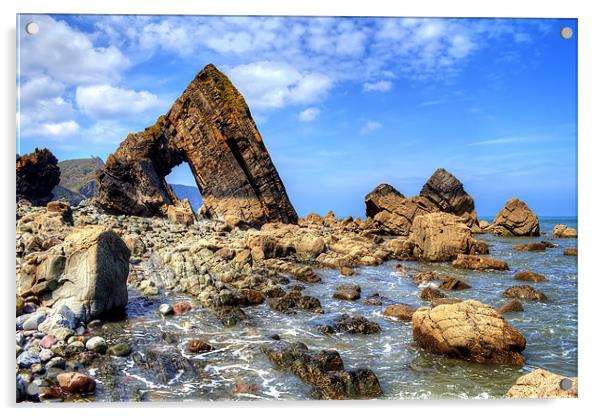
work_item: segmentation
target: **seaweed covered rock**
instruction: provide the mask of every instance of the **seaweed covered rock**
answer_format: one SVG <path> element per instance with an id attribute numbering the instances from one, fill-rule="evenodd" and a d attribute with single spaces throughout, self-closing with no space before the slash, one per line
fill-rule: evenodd
<path id="1" fill-rule="evenodd" d="M 16 200 L 25 199 L 30 201 L 35 205 L 44 205 L 52 199 L 52 190 L 60 182 L 60 169 L 58 166 L 58 161 L 51 151 L 45 148 L 40 150 L 36 148 L 32 153 L 16 157 Z"/>
<path id="2" fill-rule="evenodd" d="M 455 358 L 459 358 L 474 362 L 516 365 L 524 365 L 524 359 L 521 353 L 525 348 L 526 344 L 525 338 L 521 332 L 511 326 L 491 307 L 474 300 L 469 300 L 457 303 L 440 305 L 432 308 L 420 308 L 413 315 L 412 320 L 414 340 L 422 347 L 433 353 L 446 355 Z"/>
<path id="3" fill-rule="evenodd" d="M 347 370 L 338 352 L 334 350 L 324 350 L 317 352 L 310 351 L 306 345 L 300 342 L 292 344 L 281 341 L 277 341 L 263 347 L 262 350 L 276 367 L 293 373 L 305 383 L 314 387 L 312 395 L 314 398 L 335 400 L 376 398 L 383 394 L 377 377 L 371 369 L 361 369 Z"/>

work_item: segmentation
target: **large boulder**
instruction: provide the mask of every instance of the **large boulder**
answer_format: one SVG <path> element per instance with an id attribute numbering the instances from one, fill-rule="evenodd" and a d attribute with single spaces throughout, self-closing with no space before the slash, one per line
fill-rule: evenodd
<path id="1" fill-rule="evenodd" d="M 435 171 L 425 184 L 420 192 L 420 196 L 427 198 L 436 204 L 441 211 L 450 213 L 462 217 L 465 223 L 475 232 L 480 231 L 479 222 L 475 210 L 474 201 L 472 197 L 466 193 L 462 184 L 455 176 L 444 169 L 440 168 Z"/>
<path id="2" fill-rule="evenodd" d="M 539 221 L 537 216 L 524 202 L 517 198 L 513 198 L 508 201 L 500 212 L 496 216 L 492 224 L 484 231 L 503 236 L 539 236 L 540 232 Z"/>
<path id="3" fill-rule="evenodd" d="M 419 216 L 415 218 L 410 231 L 409 242 L 413 244 L 413 257 L 426 261 L 449 261 L 455 259 L 458 254 L 470 254 L 471 248 L 474 244 L 471 232 L 469 228 L 460 217 L 452 214 L 441 212 L 435 212 L 428 214 Z"/>
<path id="4" fill-rule="evenodd" d="M 491 307 L 474 300 L 469 300 L 452 304 L 445 304 L 432 308 L 420 308 L 412 315 L 413 338 L 420 346 L 433 353 L 446 355 L 455 358 L 459 358 L 478 363 L 488 363 L 514 365 L 524 365 L 524 359 L 521 353 L 525 348 L 526 344 L 525 338 L 521 332 L 511 326 Z"/>
<path id="5" fill-rule="evenodd" d="M 557 238 L 577 238 L 577 231 L 575 228 L 569 227 L 563 224 L 558 224 L 553 228 L 552 232 L 554 237 Z"/>
<path id="6" fill-rule="evenodd" d="M 176 195 L 164 180 L 174 167 L 184 162 L 189 164 L 202 195 L 204 216 L 221 219 L 231 216 L 251 225 L 259 225 L 270 222 L 296 223 L 298 218 L 244 99 L 228 78 L 210 63 L 196 76 L 166 114 L 160 117 L 154 125 L 139 133 L 128 135 L 115 152 L 108 157 L 105 167 L 97 174 L 98 184 L 95 200 L 100 206 L 112 212 L 145 216 L 166 215 L 167 207 L 176 202 Z"/>
<path id="7" fill-rule="evenodd" d="M 566 377 L 541 369 L 536 369 L 531 372 L 518 378 L 515 384 L 510 388 L 506 394 L 506 398 L 578 398 L 578 377 Z M 564 389 L 561 387 L 565 382 L 568 389 Z"/>
<path id="8" fill-rule="evenodd" d="M 40 150 L 36 148 L 34 152 L 16 158 L 16 200 L 27 199 L 37 205 L 43 205 L 52 199 L 52 189 L 60 182 L 60 169 L 57 165 L 58 161 L 54 155 L 48 149 L 44 148 Z"/>
<path id="9" fill-rule="evenodd" d="M 64 243 L 53 247 L 45 252 L 29 256 L 21 270 L 17 286 L 21 296 L 37 296 L 43 305 L 56 308 L 66 304 L 80 319 L 86 321 L 92 318 L 121 309 L 127 305 L 128 295 L 126 282 L 129 271 L 130 251 L 118 234 L 101 226 L 89 226 L 81 229 L 76 229 L 66 237 Z"/>
<path id="10" fill-rule="evenodd" d="M 426 198 L 418 196 L 419 197 L 406 198 L 392 186 L 387 184 L 379 185 L 365 197 L 366 212 L 366 216 L 372 219 L 390 234 L 407 236 L 410 232 L 411 227 L 415 217 L 439 210 L 435 203 Z"/>

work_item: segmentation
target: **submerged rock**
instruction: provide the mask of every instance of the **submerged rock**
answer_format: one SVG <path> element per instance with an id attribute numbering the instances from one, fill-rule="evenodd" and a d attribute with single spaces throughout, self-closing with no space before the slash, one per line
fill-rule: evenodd
<path id="1" fill-rule="evenodd" d="M 471 286 L 463 281 L 459 279 L 448 276 L 444 276 L 439 286 L 439 289 L 452 290 L 463 290 L 471 288 Z"/>
<path id="2" fill-rule="evenodd" d="M 431 301 L 434 299 L 441 298 L 445 298 L 446 296 L 445 294 L 438 290 L 429 286 L 423 289 L 420 295 L 421 300 Z"/>
<path id="3" fill-rule="evenodd" d="M 432 308 L 419 308 L 412 317 L 413 333 L 414 340 L 422 347 L 433 353 L 447 355 L 454 358 L 460 358 L 479 363 L 487 363 L 517 365 L 524 365 L 524 359 L 521 353 L 527 344 L 521 332 L 511 326 L 491 307 L 474 300 L 470 300 L 448 305 L 442 305 Z"/>
<path id="4" fill-rule="evenodd" d="M 578 256 L 578 248 L 574 247 L 575 248 L 565 248 L 563 251 L 563 255 L 568 256 Z"/>
<path id="5" fill-rule="evenodd" d="M 324 325 L 320 326 L 320 330 L 324 333 L 336 333 L 341 332 L 355 334 L 371 334 L 380 332 L 381 328 L 377 323 L 370 321 L 364 317 L 356 315 L 354 316 L 350 316 L 346 314 L 343 314 L 338 317 L 335 320 L 331 325 Z"/>
<path id="6" fill-rule="evenodd" d="M 503 315 L 510 312 L 520 312 L 524 311 L 523 305 L 518 300 L 514 299 L 512 299 L 498 308 L 497 310 L 498 314 Z"/>
<path id="7" fill-rule="evenodd" d="M 463 254 L 457 256 L 456 260 L 453 261 L 452 265 L 459 268 L 475 270 L 508 270 L 508 265 L 506 261 L 489 257 L 478 256 L 474 255 L 461 255 Z"/>
<path id="8" fill-rule="evenodd" d="M 416 309 L 409 305 L 405 304 L 393 304 L 395 305 L 390 305 L 385 308 L 383 312 L 383 316 L 387 316 L 403 321 L 412 321 L 412 316 Z"/>
<path id="9" fill-rule="evenodd" d="M 536 369 L 531 372 L 518 378 L 515 384 L 510 388 L 506 394 L 506 398 L 578 398 L 578 377 L 566 377 L 541 369 Z M 566 389 L 562 388 L 563 383 L 570 388 Z"/>
<path id="10" fill-rule="evenodd" d="M 211 351 L 215 349 L 213 346 L 202 340 L 198 339 L 192 339 L 194 340 L 190 340 L 187 344 L 187 350 L 192 353 L 198 353 L 207 352 Z"/>
<path id="11" fill-rule="evenodd" d="M 334 350 L 324 350 L 317 352 L 310 351 L 304 343 L 289 344 L 281 341 L 277 341 L 261 348 L 276 367 L 292 372 L 305 383 L 314 387 L 313 397 L 334 400 L 375 398 L 383 395 L 378 379 L 372 370 L 366 369 L 346 370 L 338 352 Z"/>
<path id="12" fill-rule="evenodd" d="M 337 287 L 335 293 L 333 294 L 333 298 L 343 300 L 347 300 L 351 301 L 359 299 L 361 294 L 361 286 L 357 285 L 344 284 Z"/>
<path id="13" fill-rule="evenodd" d="M 546 243 L 540 242 L 531 242 L 526 244 L 513 246 L 512 250 L 520 251 L 533 252 L 540 252 L 544 251 L 547 247 Z"/>

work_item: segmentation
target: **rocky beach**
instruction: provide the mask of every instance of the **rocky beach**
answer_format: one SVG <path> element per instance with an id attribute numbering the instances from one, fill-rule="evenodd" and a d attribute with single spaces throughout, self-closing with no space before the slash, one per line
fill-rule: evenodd
<path id="1" fill-rule="evenodd" d="M 426 179 L 419 195 L 406 196 L 389 184 L 377 184 L 365 197 L 365 217 L 310 214 L 300 217 L 294 208 L 242 95 L 214 65 L 208 65 L 198 74 L 166 114 L 144 131 L 128 135 L 106 161 L 90 161 L 97 169 L 91 179 L 88 171 L 69 182 L 51 151 L 45 148 L 17 158 L 16 255 L 16 401 L 118 401 L 455 398 L 514 398 L 577 397 L 577 219 L 539 217 L 520 198 L 509 199 L 494 218 L 480 218 L 460 179 L 441 167 Z M 188 201 L 179 199 L 165 178 L 179 164 L 188 163 L 202 196 L 202 207 L 195 212 Z M 75 185 L 77 201 L 53 193 L 59 183 Z"/>

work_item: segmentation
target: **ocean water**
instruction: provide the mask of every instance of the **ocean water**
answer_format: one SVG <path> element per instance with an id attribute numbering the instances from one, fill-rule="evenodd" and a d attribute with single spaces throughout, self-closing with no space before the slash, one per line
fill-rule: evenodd
<path id="1" fill-rule="evenodd" d="M 506 260 L 511 268 L 508 272 L 457 270 L 449 264 L 401 262 L 410 269 L 443 273 L 458 277 L 471 285 L 470 289 L 446 293 L 451 297 L 478 300 L 496 307 L 506 302 L 501 293 L 510 286 L 523 283 L 512 280 L 518 270 L 530 270 L 545 275 L 548 281 L 530 284 L 551 298 L 546 302 L 523 302 L 525 311 L 506 314 L 505 319 L 523 332 L 527 341 L 524 368 L 477 364 L 430 354 L 413 344 L 411 322 L 398 322 L 383 316 L 382 312 L 387 304 L 407 303 L 417 307 L 429 305 L 418 298 L 422 289 L 396 272 L 394 266 L 400 262 L 389 262 L 380 266 L 358 268 L 354 277 L 342 277 L 336 270 L 317 270 L 323 282 L 306 285 L 304 292 L 319 298 L 325 310 L 324 316 L 300 311 L 292 316 L 273 311 L 264 304 L 246 310 L 249 322 L 225 329 L 212 313 L 199 307 L 186 315 L 163 318 L 158 312 L 159 304 L 191 299 L 170 293 L 148 300 L 132 289 L 127 319 L 105 325 L 95 332 L 106 337 L 110 343 L 129 342 L 134 354 L 121 358 L 104 358 L 92 372 L 98 383 L 95 400 L 106 401 L 188 400 L 307 400 L 311 388 L 289 373 L 275 369 L 260 349 L 263 344 L 271 342 L 269 335 L 278 334 L 285 341 L 302 341 L 312 349 L 334 348 L 339 351 L 347 368 L 369 367 L 377 374 L 384 392 L 382 399 L 501 398 L 519 376 L 539 367 L 567 376 L 577 376 L 577 258 L 562 255 L 563 248 L 577 246 L 577 239 L 553 239 L 550 231 L 559 222 L 576 228 L 576 218 L 540 218 L 541 230 L 547 234 L 537 238 L 504 238 L 488 235 L 477 236 L 490 244 L 490 256 Z M 360 314 L 381 325 L 381 333 L 367 335 L 324 335 L 318 329 L 319 325 L 330 322 L 341 313 Z M 342 283 L 360 284 L 363 299 L 375 291 L 386 298 L 382 306 L 332 299 L 335 288 Z M 539 240 L 548 240 L 559 246 L 540 253 L 512 251 L 511 246 Z M 186 341 L 198 338 L 211 344 L 217 349 L 203 355 L 186 353 Z M 241 392 L 240 384 L 252 386 Z M 152 364 L 140 364 L 141 357 Z"/>

